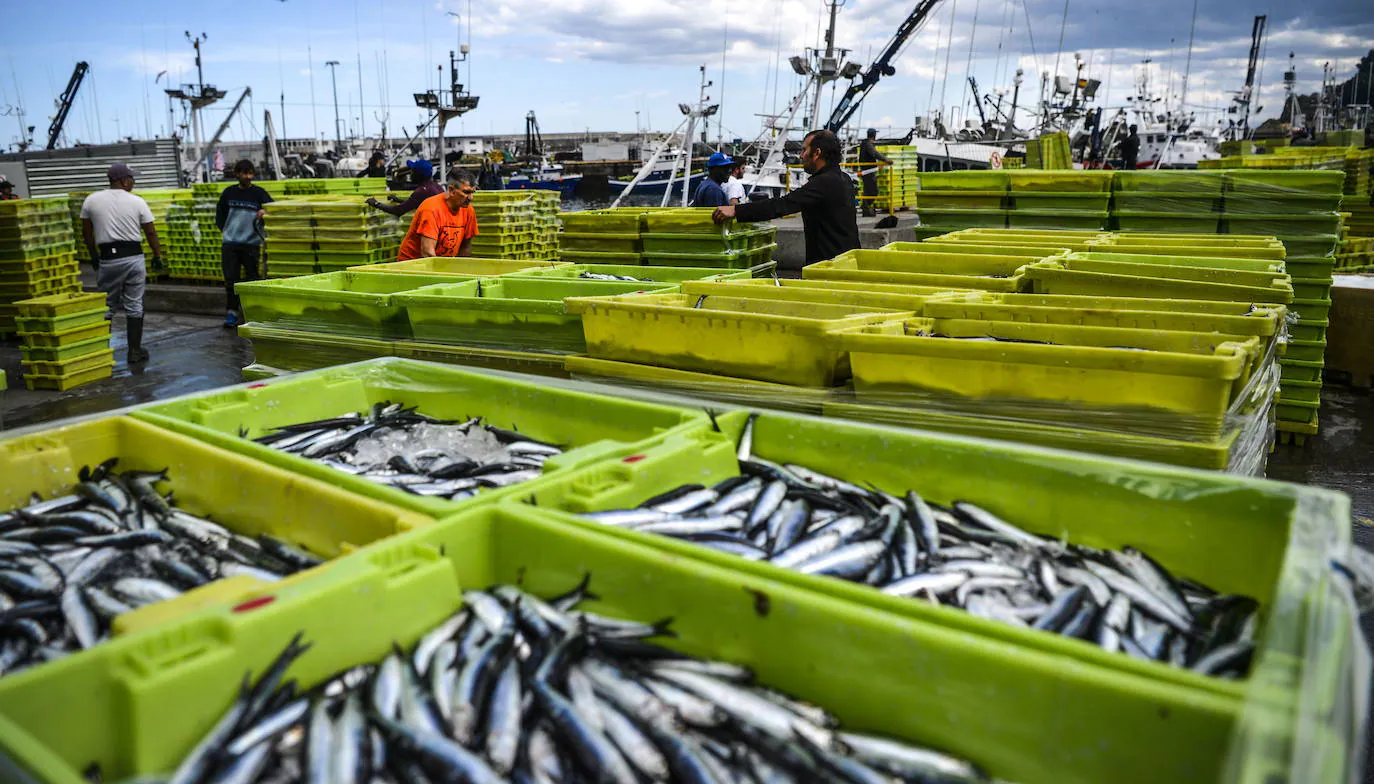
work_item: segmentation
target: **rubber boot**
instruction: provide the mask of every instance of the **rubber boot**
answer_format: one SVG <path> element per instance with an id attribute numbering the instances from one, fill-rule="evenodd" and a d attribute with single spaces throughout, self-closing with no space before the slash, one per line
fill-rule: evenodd
<path id="1" fill-rule="evenodd" d="M 144 317 L 127 317 L 126 321 L 127 343 L 128 341 L 127 361 L 129 365 L 146 362 L 149 358 L 148 352 L 141 347 Z"/>

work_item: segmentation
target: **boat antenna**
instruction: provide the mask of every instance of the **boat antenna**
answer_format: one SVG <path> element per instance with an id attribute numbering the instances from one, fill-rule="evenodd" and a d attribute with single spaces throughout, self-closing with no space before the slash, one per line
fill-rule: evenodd
<path id="1" fill-rule="evenodd" d="M 971 74 L 972 57 L 978 28 L 978 20 L 981 2 L 979 0 L 975 0 L 975 8 L 973 17 L 972 28 L 968 49 L 964 76 L 966 80 Z M 969 98 L 965 98 L 963 113 L 966 117 L 970 111 Z M 975 95 L 974 100 L 978 100 Z"/>
<path id="2" fill-rule="evenodd" d="M 1194 0 L 1193 5 L 1187 53 L 1185 63 L 1185 69 L 1182 80 L 1179 105 L 1181 115 L 1187 111 L 1188 82 L 1191 68 L 1191 57 L 1193 50 L 1198 4 L 1197 0 Z"/>

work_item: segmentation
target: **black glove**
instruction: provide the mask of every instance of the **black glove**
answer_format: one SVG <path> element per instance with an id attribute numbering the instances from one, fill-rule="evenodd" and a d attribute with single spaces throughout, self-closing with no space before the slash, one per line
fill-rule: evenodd
<path id="1" fill-rule="evenodd" d="M 369 197 L 365 203 L 375 208 L 380 206 L 379 202 L 375 198 Z"/>
<path id="2" fill-rule="evenodd" d="M 152 270 L 157 273 L 164 272 L 166 268 L 161 256 L 155 254 L 152 258 L 151 262 Z"/>

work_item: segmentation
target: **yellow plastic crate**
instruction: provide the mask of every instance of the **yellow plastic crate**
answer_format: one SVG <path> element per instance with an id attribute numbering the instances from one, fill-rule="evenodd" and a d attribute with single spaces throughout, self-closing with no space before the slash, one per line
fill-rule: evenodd
<path id="1" fill-rule="evenodd" d="M 848 362 L 833 333 L 839 329 L 879 323 L 902 315 L 897 312 L 872 308 L 736 297 L 669 294 L 565 299 L 568 312 L 581 314 L 588 355 L 598 358 L 809 387 L 831 386 L 843 382 L 849 375 Z"/>
<path id="2" fill-rule="evenodd" d="M 104 305 L 105 295 L 101 293 L 65 293 L 24 300 L 16 303 L 17 315 L 28 318 L 33 317 L 55 318 L 100 308 Z"/>
<path id="3" fill-rule="evenodd" d="M 882 398 L 909 394 L 954 396 L 999 401 L 1033 400 L 1056 404 L 1069 414 L 1077 406 L 1190 414 L 1224 414 L 1260 349 L 1260 340 L 1215 334 L 944 319 L 914 319 L 846 330 L 839 342 L 850 351 L 856 393 Z"/>
<path id="4" fill-rule="evenodd" d="M 114 365 L 111 351 L 110 356 L 104 363 L 83 369 L 53 374 L 43 374 L 26 370 L 24 377 L 25 384 L 29 390 L 46 390 L 63 391 L 111 377 Z"/>
<path id="5" fill-rule="evenodd" d="M 28 347 L 57 348 L 66 346 L 103 337 L 108 338 L 111 332 L 110 322 L 106 321 L 52 333 L 32 332 L 26 332 L 18 333 Z"/>
<path id="6" fill-rule="evenodd" d="M 349 267 L 348 271 L 443 275 L 452 275 L 468 277 L 501 275 L 513 272 L 520 272 L 535 269 L 561 266 L 565 262 L 461 257 L 431 257 L 378 264 Z"/>
<path id="7" fill-rule="evenodd" d="M 802 270 L 804 279 L 846 280 L 1011 292 L 1026 290 L 1029 285 L 1019 273 L 1019 268 L 1036 260 L 1022 256 L 962 253 L 885 251 L 879 250 L 852 250 L 831 260 L 809 265 Z"/>
<path id="8" fill-rule="evenodd" d="M 21 363 L 26 375 L 47 376 L 51 377 L 66 376 L 77 373 L 82 373 L 102 367 L 108 367 L 114 365 L 113 350 L 108 348 L 81 355 L 65 361 L 50 361 L 26 360 Z"/>
<path id="9" fill-rule="evenodd" d="M 1051 294 L 1165 298 L 1172 297 L 1191 299 L 1287 304 L 1293 301 L 1293 288 L 1286 275 L 1277 275 L 1267 279 L 1267 283 L 1255 285 L 1251 282 L 1183 279 L 1174 274 L 1178 268 L 1123 264 L 1111 262 L 1075 261 L 1066 258 L 1032 263 L 1024 268 L 1023 273 L 1034 293 Z"/>
<path id="10" fill-rule="evenodd" d="M 859 307 L 869 307 L 892 310 L 919 312 L 931 297 L 951 291 L 936 287 L 904 287 L 897 291 L 880 291 L 860 284 L 852 288 L 830 288 L 825 285 L 828 281 L 749 279 L 736 281 L 687 281 L 680 285 L 681 292 L 687 295 L 728 296 Z"/>

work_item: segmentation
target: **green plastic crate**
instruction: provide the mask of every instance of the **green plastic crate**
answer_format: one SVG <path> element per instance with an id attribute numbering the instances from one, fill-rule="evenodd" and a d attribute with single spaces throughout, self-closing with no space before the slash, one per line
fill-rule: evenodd
<path id="1" fill-rule="evenodd" d="M 168 470 L 170 478 L 165 487 L 173 492 L 178 506 L 194 514 L 207 515 L 236 532 L 251 535 L 264 531 L 298 544 L 322 557 L 335 557 L 371 542 L 432 523 L 428 517 L 355 496 L 330 486 L 121 415 L 85 421 L 0 441 L 0 464 L 7 479 L 0 491 L 0 505 L 7 509 L 28 503 L 31 491 L 48 498 L 69 492 L 78 480 L 78 470 L 117 456 L 120 470 Z M 222 594 L 263 586 L 256 579 L 241 577 L 189 592 L 185 596 L 122 615 L 115 623 L 116 639 L 131 630 L 152 628 L 208 606 L 234 604 Z M 0 713 L 16 706 L 4 695 L 11 685 L 54 677 L 61 683 L 63 674 L 101 657 L 102 646 L 0 678 Z M 303 577 L 297 574 L 274 585 L 286 586 Z"/>
<path id="2" fill-rule="evenodd" d="M 108 339 L 111 332 L 110 323 L 105 321 L 72 328 L 58 332 L 29 332 L 20 334 L 27 348 L 48 348 L 55 349 L 64 348 L 77 344 L 86 343 L 94 339 Z"/>
<path id="3" fill-rule="evenodd" d="M 25 345 L 20 347 L 24 360 L 30 362 L 36 362 L 59 363 L 107 350 L 110 343 L 110 338 L 108 330 L 104 335 L 71 343 L 60 347 L 49 347 Z"/>
<path id="4" fill-rule="evenodd" d="M 1248 234 L 1263 234 L 1276 236 L 1283 240 L 1293 239 L 1320 242 L 1319 238 L 1336 235 L 1340 230 L 1340 217 L 1335 213 L 1303 215 L 1296 214 L 1243 215 L 1227 212 L 1223 219 L 1227 233 Z M 1289 247 L 1289 255 L 1326 255 L 1318 254 L 1296 253 Z"/>
<path id="5" fill-rule="evenodd" d="M 958 229 L 971 228 L 997 228 L 1006 227 L 1008 211 L 1004 209 L 977 209 L 931 208 L 922 207 L 918 199 L 917 212 L 921 225 L 932 228 Z"/>
<path id="6" fill-rule="evenodd" d="M 614 209 L 559 213 L 558 218 L 566 231 L 588 233 L 597 232 L 620 233 L 638 233 L 640 228 L 640 218 L 641 212 L 629 209 Z"/>
<path id="7" fill-rule="evenodd" d="M 689 557 L 800 586 L 868 608 L 959 627 L 990 638 L 1014 640 L 1027 649 L 1054 650 L 1079 662 L 1064 665 L 1062 676 L 1073 679 L 1088 662 L 1195 689 L 1194 694 L 1225 694 L 1250 701 L 1238 720 L 1227 773 L 1196 770 L 1178 780 L 1262 782 L 1270 780 L 1316 781 L 1312 768 L 1359 758 L 1345 740 L 1318 759 L 1289 744 L 1317 729 L 1354 736 L 1363 719 L 1343 678 L 1362 678 L 1367 669 L 1357 652 L 1363 650 L 1350 599 L 1326 579 L 1326 542 L 1349 548 L 1347 499 L 1327 491 L 1216 474 L 831 420 L 765 412 L 754 422 L 753 452 L 777 463 L 795 463 L 896 494 L 911 489 L 940 504 L 967 499 L 1032 530 L 1093 547 L 1139 546 L 1176 574 L 1198 579 L 1223 591 L 1255 596 L 1270 619 L 1260 644 L 1264 652 L 1249 683 L 1218 681 L 1180 669 L 1106 653 L 1093 644 L 981 619 L 958 610 L 886 596 L 863 585 L 802 575 L 669 538 L 612 529 L 627 540 L 651 544 L 679 557 Z M 604 464 L 538 490 L 538 504 L 578 512 L 628 507 L 684 482 L 708 483 L 735 473 L 731 454 L 744 417 L 732 413 L 719 419 L 724 435 L 702 434 L 701 441 L 673 452 L 669 443 L 634 464 Z M 1304 648 L 1306 620 L 1318 604 L 1348 627 L 1325 636 L 1321 660 Z M 1224 745 L 1188 743 L 1185 748 L 1227 756 Z M 1311 704 L 1313 685 L 1332 696 L 1325 709 Z M 1084 780 L 1116 781 L 1136 773 L 1122 770 Z M 568 524 L 606 530 L 603 525 L 567 516 Z M 1159 718 L 1168 725 L 1175 711 L 1162 709 Z M 1050 780 L 1067 780 L 1061 767 Z"/>
<path id="8" fill-rule="evenodd" d="M 1267 285 L 1253 285 L 1253 273 L 1234 273 L 1231 282 L 1224 279 L 1200 280 L 1177 277 L 1181 268 L 1162 266 L 1123 264 L 1117 262 L 1077 261 L 1066 257 L 1028 264 L 1021 272 L 1030 283 L 1032 291 L 1039 294 L 1089 295 L 1097 296 L 1171 298 L 1286 304 L 1293 301 L 1292 284 L 1282 276 L 1274 276 Z M 1206 270 L 1215 278 L 1225 270 Z"/>
<path id="9" fill-rule="evenodd" d="M 1011 191 L 1017 198 L 1027 193 L 1041 192 L 1052 193 L 1105 193 L 1111 190 L 1112 172 L 1103 170 L 1037 170 L 1027 169 L 1018 171 L 1014 170 L 1007 172 Z"/>
<path id="10" fill-rule="evenodd" d="M 920 174 L 919 181 L 921 190 L 952 190 L 961 191 L 976 190 L 1005 192 L 1009 189 L 1010 177 L 1007 171 L 978 171 L 934 172 L 924 172 Z"/>
<path id="11" fill-rule="evenodd" d="M 402 359 L 380 359 L 295 375 L 270 383 L 191 396 L 135 409 L 132 415 L 270 464 L 397 506 L 437 516 L 446 515 L 466 505 L 481 504 L 508 494 L 522 495 L 541 479 L 484 492 L 475 498 L 457 502 L 416 496 L 248 440 L 285 425 L 367 410 L 377 402 L 403 403 L 433 417 L 464 420 L 481 415 L 487 424 L 517 431 L 539 440 L 563 445 L 568 451 L 545 462 L 546 478 L 599 459 L 622 456 L 662 435 L 705 422 L 705 413 L 687 408 L 618 399 L 573 388 L 555 387 L 486 373 Z"/>
<path id="12" fill-rule="evenodd" d="M 559 248 L 556 253 L 564 262 L 574 264 L 613 265 L 633 266 L 642 263 L 642 253 L 609 253 L 585 251 L 574 251 L 566 250 Z"/>
<path id="13" fill-rule="evenodd" d="M 310 331 L 339 332 L 374 338 L 406 338 L 411 335 L 409 322 L 402 306 L 395 301 L 393 295 L 437 283 L 454 283 L 452 276 L 399 275 L 344 271 L 288 279 L 238 283 L 236 287 L 246 319 L 259 324 L 289 326 Z M 463 282 L 455 284 L 475 289 L 475 283 Z"/>
<path id="14" fill-rule="evenodd" d="M 91 367 L 57 373 L 41 373 L 31 365 L 25 365 L 24 381 L 28 390 L 39 390 L 64 391 L 112 377 L 114 362 L 112 357 Z"/>
<path id="15" fill-rule="evenodd" d="M 1084 192 L 1014 191 L 1011 200 L 1011 207 L 1016 211 L 1030 210 L 1103 213 L 1107 211 L 1111 197 L 1109 192 Z"/>
<path id="16" fill-rule="evenodd" d="M 1318 170 L 1232 169 L 1225 172 L 1225 179 L 1228 193 L 1282 196 L 1282 195 L 1327 194 L 1338 195 L 1342 193 L 1345 177 L 1343 171 Z"/>
<path id="17" fill-rule="evenodd" d="M 512 273 L 560 266 L 561 262 L 551 261 L 501 259 L 483 259 L 468 257 L 430 257 L 350 268 L 354 272 L 398 273 L 437 276 L 455 276 L 459 279 L 496 276 Z M 448 282 L 455 282 L 455 278 L 450 277 Z"/>
<path id="18" fill-rule="evenodd" d="M 1323 362 L 1305 362 L 1284 356 L 1279 359 L 1281 382 L 1286 383 L 1291 381 L 1320 382 L 1322 378 Z"/>
<path id="19" fill-rule="evenodd" d="M 917 206 L 923 209 L 927 208 L 938 209 L 944 208 L 967 209 L 1004 209 L 1007 205 L 1007 193 L 1004 187 L 1000 190 L 927 190 L 919 192 L 917 198 Z"/>
<path id="20" fill-rule="evenodd" d="M 1293 277 L 1292 282 L 1294 294 L 1296 299 L 1314 300 L 1329 299 L 1332 282 L 1332 278 L 1318 279 L 1309 279 Z"/>
<path id="21" fill-rule="evenodd" d="M 1118 191 L 1113 194 L 1113 199 L 1115 211 L 1151 213 L 1209 213 L 1221 211 L 1221 200 L 1219 190 L 1216 194 L 1202 193 L 1195 191 Z"/>
<path id="22" fill-rule="evenodd" d="M 679 234 L 683 233 L 706 234 L 719 234 L 734 230 L 738 227 L 747 225 L 729 221 L 725 223 L 716 223 L 713 218 L 714 208 L 668 208 L 670 209 L 648 210 L 639 215 L 640 232 Z"/>
<path id="23" fill-rule="evenodd" d="M 1130 265 L 1169 268 L 1168 274 L 1186 275 L 1189 269 L 1204 269 L 1217 270 L 1216 275 L 1229 282 L 1242 282 L 1249 277 L 1261 283 L 1269 278 L 1285 276 L 1283 261 L 1271 259 L 1258 259 L 1246 257 L 1230 257 L 1223 255 L 1225 251 L 1213 251 L 1200 249 L 1193 255 L 1137 254 L 1125 249 L 1110 248 L 1103 251 L 1094 250 L 1067 254 L 1063 259 L 1084 262 L 1111 262 Z M 1250 273 L 1249 275 L 1232 275 L 1231 272 Z M 1211 273 L 1203 273 L 1202 277 L 1209 277 Z"/>
<path id="24" fill-rule="evenodd" d="M 1114 191 L 1125 192 L 1188 193 L 1202 196 L 1220 197 L 1224 188 L 1224 178 L 1221 172 L 1189 170 L 1143 170 L 1139 171 L 1116 171 L 1113 176 Z"/>
<path id="25" fill-rule="evenodd" d="M 831 260 L 808 265 L 803 270 L 803 278 L 810 280 L 843 280 L 906 285 L 1013 292 L 1026 290 L 1028 285 L 1021 275 L 1021 268 L 1035 260 L 1022 256 L 933 251 L 908 252 L 859 249 L 846 252 Z"/>
<path id="26" fill-rule="evenodd" d="M 1338 194 L 1287 193 L 1280 195 L 1265 195 L 1240 192 L 1227 194 L 1224 200 L 1224 211 L 1229 214 L 1276 214 L 1333 213 L 1340 209 L 1343 198 Z"/>
<path id="27" fill-rule="evenodd" d="M 1320 380 L 1314 381 L 1283 380 L 1280 396 L 1280 402 L 1291 401 L 1307 403 L 1319 403 L 1321 390 L 1323 385 Z"/>
<path id="28" fill-rule="evenodd" d="M 1287 255 L 1298 257 L 1318 257 L 1331 256 L 1335 251 L 1341 239 L 1337 234 L 1304 236 L 1286 235 L 1279 237 L 1287 251 Z"/>
<path id="29" fill-rule="evenodd" d="M 30 333 L 56 333 L 100 323 L 105 320 L 106 311 L 103 306 L 93 310 L 81 311 L 58 317 L 31 317 L 17 316 L 14 321 L 18 331 Z"/>
<path id="30" fill-rule="evenodd" d="M 1022 240 L 1008 240 L 1007 244 L 1002 244 L 991 241 L 983 243 L 952 241 L 944 241 L 938 238 L 918 242 L 900 241 L 889 243 L 877 249 L 886 251 L 979 254 L 1006 256 L 1021 256 L 1029 259 L 1040 260 L 1070 252 L 1070 247 L 1051 247 L 1048 239 L 1043 246 Z"/>
<path id="31" fill-rule="evenodd" d="M 986 292 L 970 292 L 958 294 L 943 294 L 926 300 L 921 310 L 924 317 L 1125 328 L 1162 331 L 1209 332 L 1270 338 L 1278 333 L 1286 313 L 1284 306 L 1168 299 L 1061 296 L 1030 294 L 997 294 Z"/>
<path id="32" fill-rule="evenodd" d="M 622 294 L 634 292 L 670 290 L 672 285 L 660 283 L 503 277 L 464 284 L 432 286 L 397 296 L 394 301 L 406 310 L 414 336 L 418 340 L 442 343 L 481 345 L 502 348 L 580 353 L 585 349 L 580 316 L 565 309 L 564 298 Z"/>
<path id="33" fill-rule="evenodd" d="M 1319 400 L 1307 401 L 1283 398 L 1281 391 L 1280 397 L 1276 400 L 1275 409 L 1277 419 L 1284 422 L 1292 422 L 1302 424 L 1317 422 L 1320 405 Z"/>
<path id="34" fill-rule="evenodd" d="M 578 279 L 585 273 L 634 277 L 643 282 L 677 284 L 686 281 L 748 279 L 753 276 L 750 270 L 723 270 L 717 268 L 667 267 L 654 267 L 638 265 L 589 264 L 570 264 L 564 266 L 510 273 L 508 278 L 524 277 L 550 279 L 555 278 L 567 278 Z"/>
<path id="35" fill-rule="evenodd" d="M 642 249 L 639 233 L 627 233 L 623 234 L 604 232 L 564 232 L 558 236 L 560 248 L 574 251 L 612 253 L 639 253 Z"/>
<path id="36" fill-rule="evenodd" d="M 1113 215 L 1113 219 L 1120 230 L 1124 232 L 1176 232 L 1214 234 L 1220 232 L 1220 215 L 1204 215 L 1186 212 L 1165 212 L 1117 210 Z"/>
<path id="37" fill-rule="evenodd" d="M 1289 338 L 1284 358 L 1304 362 L 1323 362 L 1326 346 L 1325 340 L 1302 340 Z"/>
<path id="38" fill-rule="evenodd" d="M 313 583 L 245 596 L 244 610 L 210 609 L 167 629 L 112 643 L 80 668 L 9 688 L 4 713 L 18 756 L 46 782 L 80 784 L 83 766 L 95 762 L 111 781 L 171 770 L 233 702 L 244 672 L 262 672 L 297 631 L 313 647 L 285 673 L 305 691 L 344 670 L 383 658 L 394 643 L 407 648 L 462 606 L 462 591 L 512 582 L 539 596 L 563 592 L 589 571 L 597 598 L 585 608 L 621 618 L 672 618 L 676 636 L 664 642 L 688 653 L 747 665 L 762 683 L 835 712 L 844 729 L 892 735 L 969 758 L 999 778 L 1035 784 L 1063 781 L 1149 782 L 1217 779 L 1224 765 L 1227 740 L 1239 712 L 1236 700 L 1083 664 L 1064 671 L 1070 659 L 998 641 L 986 640 L 888 612 L 860 610 L 803 587 L 671 553 L 651 545 L 560 522 L 536 511 L 502 507 L 476 510 L 448 524 L 370 548 Z M 81 700 L 94 727 L 120 726 L 121 732 L 78 732 L 36 707 L 53 695 Z M 1094 737 L 1081 752 L 1067 757 L 1052 751 Z M 1048 702 L 1056 705 L 1055 721 L 1032 721 Z M 271 597 L 264 609 L 247 609 L 248 598 Z M 894 699 L 914 709 L 891 711 Z"/>
<path id="39" fill-rule="evenodd" d="M 648 233 L 640 235 L 645 255 L 675 254 L 682 255 L 711 254 L 748 251 L 772 244 L 777 231 L 771 227 L 749 231 L 736 231 L 719 235 Z"/>
<path id="40" fill-rule="evenodd" d="M 1091 230 L 1103 229 L 1107 226 L 1108 214 L 1105 208 L 1097 212 L 1072 210 L 1048 209 L 1025 209 L 1019 208 L 1007 211 L 1007 221 L 1009 228 L 1049 228 Z"/>
<path id="41" fill-rule="evenodd" d="M 1330 280 L 1335 268 L 1335 257 L 1326 257 L 1291 257 L 1285 260 L 1285 271 L 1295 278 Z"/>
<path id="42" fill-rule="evenodd" d="M 289 371 L 309 370 L 394 355 L 394 342 L 364 338 L 353 335 L 336 335 L 320 332 L 291 329 L 250 322 L 237 327 L 239 336 L 251 341 L 256 363 Z"/>
<path id="43" fill-rule="evenodd" d="M 709 267 L 738 270 L 751 269 L 771 261 L 777 248 L 776 243 L 741 251 L 724 251 L 717 253 L 686 254 L 682 253 L 645 253 L 642 258 L 643 264 L 647 266 Z"/>
<path id="44" fill-rule="evenodd" d="M 46 361 L 26 358 L 22 364 L 25 376 L 31 375 L 53 377 L 69 376 L 73 374 L 84 373 L 103 367 L 112 367 L 114 363 L 113 351 L 106 342 L 104 347 L 91 352 L 69 357 L 58 361 Z"/>

